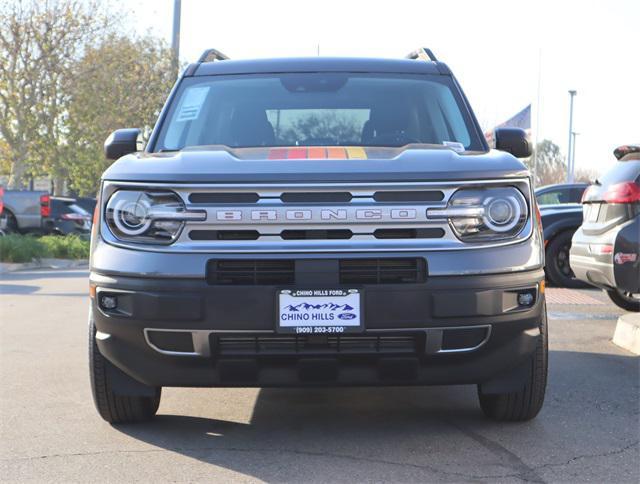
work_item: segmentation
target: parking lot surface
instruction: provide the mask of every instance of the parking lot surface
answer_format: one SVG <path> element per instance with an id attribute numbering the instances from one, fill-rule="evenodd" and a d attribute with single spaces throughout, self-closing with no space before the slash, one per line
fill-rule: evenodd
<path id="1" fill-rule="evenodd" d="M 388 481 L 399 482 L 640 482 L 639 420 L 640 359 L 611 343 L 617 316 L 622 313 L 599 291 L 549 288 L 548 294 L 550 321 L 550 370 L 546 404 L 536 420 L 522 424 L 497 424 L 484 419 L 478 405 L 474 387 L 279 389 L 164 389 L 158 419 L 148 424 L 112 426 L 99 419 L 91 401 L 87 362 L 87 271 L 38 271 L 14 273 L 0 277 L 0 370 L 1 480 L 7 482 L 126 482 L 261 481 L 330 482 Z"/>

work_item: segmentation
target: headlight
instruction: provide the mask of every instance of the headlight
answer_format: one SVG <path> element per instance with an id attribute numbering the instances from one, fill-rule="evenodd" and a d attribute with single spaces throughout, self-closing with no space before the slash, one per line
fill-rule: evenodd
<path id="1" fill-rule="evenodd" d="M 109 199 L 106 208 L 105 219 L 108 226 L 113 235 L 120 240 L 140 243 L 163 244 L 169 244 L 175 241 L 179 235 L 187 220 L 206 220 L 206 212 L 200 211 L 187 211 L 182 199 L 175 193 L 167 191 L 118 190 Z"/>
<path id="2" fill-rule="evenodd" d="M 427 214 L 429 219 L 448 219 L 449 223 L 457 237 L 461 240 L 467 242 L 497 241 L 516 237 L 526 225 L 528 214 L 527 203 L 521 192 L 516 187 L 497 187 L 484 189 L 461 189 L 454 193 L 449 201 L 447 208 L 441 209 L 429 209 Z"/>

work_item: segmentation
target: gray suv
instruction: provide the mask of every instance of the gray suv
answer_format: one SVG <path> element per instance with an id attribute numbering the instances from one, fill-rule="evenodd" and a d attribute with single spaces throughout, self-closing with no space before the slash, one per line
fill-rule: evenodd
<path id="1" fill-rule="evenodd" d="M 450 69 L 425 48 L 402 59 L 317 58 L 235 61 L 210 49 L 179 78 L 144 149 L 138 143 L 139 129 L 116 130 L 105 142 L 106 157 L 117 160 L 103 175 L 92 240 L 91 266 L 90 365 L 93 394 L 98 412 L 109 423 L 150 420 L 157 411 L 163 386 L 194 387 L 397 385 L 475 384 L 483 413 L 496 420 L 516 421 L 534 418 L 543 404 L 547 371 L 547 328 L 544 289 L 544 245 L 529 172 L 517 158 L 531 155 L 524 131 L 506 128 L 495 131 L 496 150 L 489 149 L 474 114 Z"/>

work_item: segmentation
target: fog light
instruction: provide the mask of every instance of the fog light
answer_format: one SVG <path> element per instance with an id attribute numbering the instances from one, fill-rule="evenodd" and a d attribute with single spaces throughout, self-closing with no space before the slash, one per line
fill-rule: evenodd
<path id="1" fill-rule="evenodd" d="M 100 304 L 103 309 L 112 310 L 116 308 L 117 306 L 117 297 L 113 295 L 102 295 L 100 298 Z"/>
<path id="2" fill-rule="evenodd" d="M 527 292 L 523 293 L 519 293 L 518 296 L 518 304 L 521 306 L 530 306 L 533 304 L 534 300 L 534 295 L 530 292 Z"/>

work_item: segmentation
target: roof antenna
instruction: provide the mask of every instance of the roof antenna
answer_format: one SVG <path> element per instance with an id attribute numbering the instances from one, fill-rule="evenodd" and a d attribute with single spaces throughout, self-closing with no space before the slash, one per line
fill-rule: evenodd
<path id="1" fill-rule="evenodd" d="M 319 58 L 320 54 L 320 45 L 318 42 L 317 47 L 317 55 Z"/>

